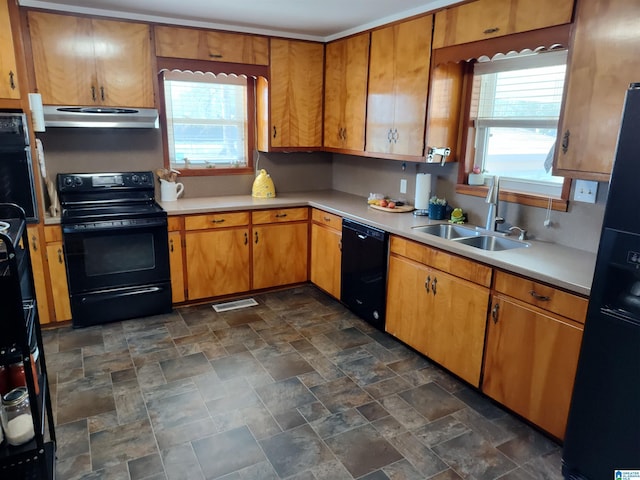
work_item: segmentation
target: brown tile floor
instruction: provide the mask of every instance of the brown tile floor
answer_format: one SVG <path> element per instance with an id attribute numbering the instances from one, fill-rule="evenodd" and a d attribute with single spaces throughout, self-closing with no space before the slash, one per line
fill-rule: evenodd
<path id="1" fill-rule="evenodd" d="M 209 305 L 181 308 L 170 314 L 76 330 L 67 327 L 45 332 L 45 348 L 51 379 L 58 438 L 58 479 L 223 479 L 228 480 L 319 479 L 436 479 L 560 479 L 560 447 L 510 415 L 461 382 L 385 334 L 375 330 L 315 288 L 309 286 L 255 297 L 260 306 L 219 314 Z"/>

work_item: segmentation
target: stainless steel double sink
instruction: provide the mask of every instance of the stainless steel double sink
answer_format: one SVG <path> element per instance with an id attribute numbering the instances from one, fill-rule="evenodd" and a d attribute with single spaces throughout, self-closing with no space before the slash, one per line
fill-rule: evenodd
<path id="1" fill-rule="evenodd" d="M 437 236 L 444 239 L 471 246 L 486 251 L 497 251 L 510 250 L 516 248 L 525 248 L 531 246 L 527 242 L 503 237 L 499 234 L 492 234 L 488 233 L 484 230 L 459 225 L 449 224 L 436 224 L 434 225 L 420 226 L 412 227 L 415 231 Z"/>

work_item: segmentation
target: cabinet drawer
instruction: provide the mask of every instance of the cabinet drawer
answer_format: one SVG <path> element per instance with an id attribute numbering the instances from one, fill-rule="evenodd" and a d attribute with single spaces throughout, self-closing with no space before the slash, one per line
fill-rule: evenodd
<path id="1" fill-rule="evenodd" d="M 341 217 L 336 215 L 325 212 L 317 209 L 312 209 L 312 220 L 319 224 L 325 225 L 336 230 L 341 231 L 342 219 Z"/>
<path id="2" fill-rule="evenodd" d="M 258 224 L 274 223 L 285 222 L 308 220 L 308 208 L 304 207 L 299 208 L 278 209 L 270 210 L 261 210 L 252 212 L 252 224 Z"/>
<path id="3" fill-rule="evenodd" d="M 183 217 L 177 216 L 169 216 L 168 219 L 168 231 L 178 231 L 182 230 L 183 226 Z"/>
<path id="4" fill-rule="evenodd" d="M 249 212 L 237 212 L 235 213 L 215 213 L 204 215 L 189 216 L 185 217 L 185 230 L 200 230 L 205 229 L 230 227 L 248 225 L 249 221 Z"/>
<path id="5" fill-rule="evenodd" d="M 439 250 L 427 246 L 401 237 L 391 236 L 390 252 L 397 254 L 428 266 L 433 267 L 458 277 L 484 286 L 489 287 L 491 283 L 492 268 L 468 259 Z"/>
<path id="6" fill-rule="evenodd" d="M 261 65 L 269 65 L 268 39 L 262 36 L 213 31 L 198 29 L 161 26 L 155 26 L 155 39 L 157 56 L 167 57 Z"/>
<path id="7" fill-rule="evenodd" d="M 45 226 L 44 229 L 45 238 L 45 242 L 48 243 L 59 241 L 62 241 L 62 228 L 59 226 Z"/>
<path id="8" fill-rule="evenodd" d="M 537 282 L 532 280 L 497 270 L 494 279 L 494 289 L 507 295 L 538 307 L 574 320 L 581 323 L 585 322 L 588 301 L 586 298 L 577 296 Z"/>

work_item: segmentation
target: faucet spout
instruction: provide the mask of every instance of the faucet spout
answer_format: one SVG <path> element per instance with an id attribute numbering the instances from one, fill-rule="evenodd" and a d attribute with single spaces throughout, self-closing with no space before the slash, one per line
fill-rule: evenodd
<path id="1" fill-rule="evenodd" d="M 495 231 L 496 227 L 497 214 L 499 203 L 499 176 L 493 176 L 485 201 L 489 204 L 486 221 L 485 229 L 491 231 Z"/>

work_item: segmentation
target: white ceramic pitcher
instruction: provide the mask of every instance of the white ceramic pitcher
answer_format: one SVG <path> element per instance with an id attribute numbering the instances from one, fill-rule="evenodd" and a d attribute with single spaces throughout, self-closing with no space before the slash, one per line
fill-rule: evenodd
<path id="1" fill-rule="evenodd" d="M 181 194 L 182 194 L 184 190 L 184 186 L 182 183 L 170 182 L 160 178 L 161 194 L 161 201 L 176 201 Z"/>

